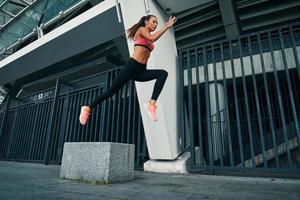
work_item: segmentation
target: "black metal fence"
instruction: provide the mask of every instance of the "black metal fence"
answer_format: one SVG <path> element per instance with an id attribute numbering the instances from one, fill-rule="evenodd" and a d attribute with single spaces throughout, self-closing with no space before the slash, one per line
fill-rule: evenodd
<path id="1" fill-rule="evenodd" d="M 110 98 L 104 101 L 93 110 L 91 117 L 86 126 L 79 125 L 79 119 L 80 107 L 86 104 L 109 87 L 118 70 L 105 72 L 103 82 L 95 86 L 78 89 L 77 82 L 68 83 L 62 82 L 64 81 L 57 78 L 56 87 L 43 93 L 28 97 L 35 102 L 26 103 L 26 98 L 19 100 L 20 103 L 16 106 L 11 106 L 6 111 L 4 108 L 0 114 L 0 120 L 3 124 L 0 137 L 0 159 L 23 161 L 42 162 L 46 164 L 50 162 L 59 164 L 61 161 L 64 142 L 96 142 L 101 141 L 136 144 L 135 155 L 135 167 L 140 168 L 148 157 L 142 122 L 135 90 L 134 82 L 130 82 L 123 87 L 119 92 Z M 6 114 L 5 120 L 3 121 L 4 114 Z"/>
<path id="2" fill-rule="evenodd" d="M 296 24 L 288 27 L 247 35 L 234 40 L 229 40 L 186 49 L 179 52 L 180 64 L 182 74 L 181 78 L 184 104 L 182 110 L 186 109 L 188 114 L 185 125 L 190 137 L 186 138 L 186 148 L 191 151 L 194 169 L 204 169 L 257 170 L 274 170 L 278 172 L 300 172 L 300 130 L 299 126 L 300 114 L 300 67 L 299 63 L 300 49 L 300 25 Z"/>

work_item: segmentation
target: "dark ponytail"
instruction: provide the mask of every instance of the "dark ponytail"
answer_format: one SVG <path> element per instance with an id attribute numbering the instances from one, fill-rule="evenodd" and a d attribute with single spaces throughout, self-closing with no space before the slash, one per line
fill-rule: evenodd
<path id="1" fill-rule="evenodd" d="M 140 27 L 145 27 L 145 20 L 150 20 L 151 17 L 157 17 L 153 15 L 146 15 L 148 16 L 144 16 L 137 22 L 139 23 L 134 24 L 132 27 L 127 30 L 128 35 L 128 39 L 133 39 L 135 34 Z"/>

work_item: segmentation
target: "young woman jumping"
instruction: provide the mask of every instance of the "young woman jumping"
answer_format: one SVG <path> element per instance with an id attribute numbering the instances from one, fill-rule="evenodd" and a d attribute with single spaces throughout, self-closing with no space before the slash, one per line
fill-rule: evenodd
<path id="1" fill-rule="evenodd" d="M 81 107 L 81 112 L 79 118 L 80 124 L 85 125 L 93 109 L 96 105 L 100 103 L 104 100 L 110 97 L 123 87 L 122 86 L 132 79 L 132 80 L 142 82 L 148 81 L 156 79 L 156 80 L 151 98 L 146 104 L 147 111 L 149 115 L 152 120 L 157 121 L 156 110 L 157 106 L 156 101 L 161 92 L 167 77 L 168 73 L 164 70 L 147 70 L 146 68 L 148 59 L 149 59 L 151 52 L 154 48 L 153 42 L 157 40 L 170 28 L 171 28 L 176 21 L 176 17 L 170 17 L 169 19 L 162 28 L 153 34 L 149 34 L 155 30 L 158 24 L 158 20 L 156 16 L 152 15 L 148 15 L 141 18 L 138 23 L 137 23 L 127 30 L 128 38 L 134 40 L 134 51 L 132 56 L 129 60 L 123 67 L 117 75 L 111 86 L 107 91 L 96 97 L 94 101 L 90 104 Z"/>

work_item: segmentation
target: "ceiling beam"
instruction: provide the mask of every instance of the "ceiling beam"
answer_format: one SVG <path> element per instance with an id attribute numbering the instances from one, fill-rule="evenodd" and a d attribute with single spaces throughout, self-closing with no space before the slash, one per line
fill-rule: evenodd
<path id="1" fill-rule="evenodd" d="M 235 5 L 233 0 L 218 0 L 220 10 L 227 39 L 232 39 L 236 38 L 240 36 L 240 29 L 236 12 Z"/>

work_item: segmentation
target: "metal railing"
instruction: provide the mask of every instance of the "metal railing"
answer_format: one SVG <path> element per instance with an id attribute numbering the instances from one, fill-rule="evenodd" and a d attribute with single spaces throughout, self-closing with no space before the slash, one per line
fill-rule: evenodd
<path id="1" fill-rule="evenodd" d="M 119 92 L 96 107 L 92 113 L 91 117 L 86 126 L 81 126 L 78 119 L 81 106 L 90 102 L 99 94 L 106 90 L 109 86 L 119 70 L 105 72 L 105 81 L 96 86 L 80 89 L 70 90 L 79 83 L 73 82 L 69 85 L 57 78 L 56 87 L 48 98 L 39 100 L 34 97 L 35 102 L 26 103 L 15 106 L 11 106 L 8 110 L 2 110 L 0 117 L 2 123 L 4 114 L 7 113 L 0 137 L 0 159 L 10 160 L 40 162 L 47 163 L 59 164 L 62 158 L 63 146 L 65 142 L 114 142 L 135 144 L 135 164 L 136 168 L 141 168 L 144 162 L 148 157 L 142 122 L 140 113 L 135 89 L 133 81 L 128 83 Z"/>
<path id="2" fill-rule="evenodd" d="M 187 150 L 191 151 L 192 158 L 192 165 L 194 169 L 228 169 L 232 170 L 249 169 L 284 172 L 299 171 L 300 165 L 297 158 L 300 154 L 300 130 L 299 126 L 300 114 L 300 103 L 299 99 L 300 69 L 299 61 L 300 51 L 300 23 L 289 26 L 243 36 L 234 40 L 228 40 L 201 46 L 197 46 L 179 51 L 183 100 L 182 111 L 186 110 L 188 114 L 185 123 L 187 127 L 183 129 L 189 131 L 189 138 L 185 138 Z"/>

